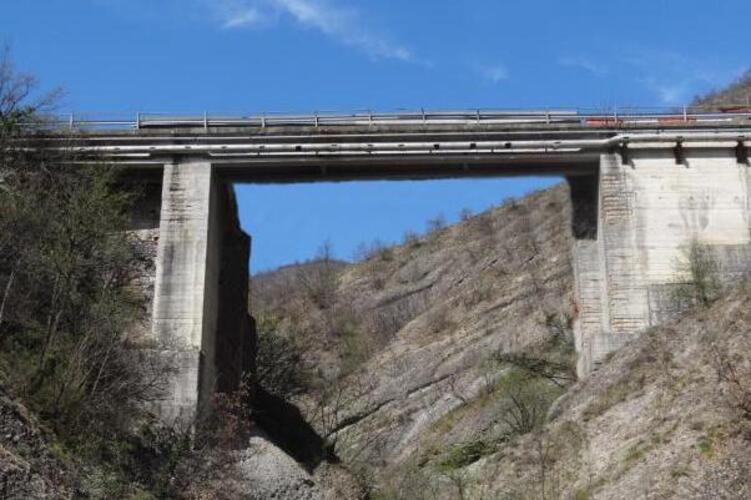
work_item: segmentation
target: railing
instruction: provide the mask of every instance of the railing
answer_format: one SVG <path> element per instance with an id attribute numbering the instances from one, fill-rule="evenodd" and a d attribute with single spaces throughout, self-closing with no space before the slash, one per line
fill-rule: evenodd
<path id="1" fill-rule="evenodd" d="M 584 127 L 604 127 L 613 128 L 648 127 L 664 125 L 706 125 L 737 124 L 741 122 L 751 122 L 751 105 L 726 106 L 722 111 L 709 111 L 694 107 L 672 108 L 616 108 L 604 110 L 596 109 L 567 109 L 505 110 L 403 111 L 384 113 L 364 111 L 347 114 L 327 112 L 297 115 L 293 114 L 267 113 L 252 115 L 229 115 L 204 113 L 200 115 L 156 113 L 136 113 L 132 116 L 98 117 L 72 113 L 66 116 L 51 116 L 43 121 L 43 125 L 57 129 L 64 128 L 72 130 L 129 130 L 179 128 L 201 128 L 207 130 L 214 128 L 243 127 L 259 128 L 295 126 L 322 127 L 367 126 L 459 125 L 526 124 L 569 124 Z"/>

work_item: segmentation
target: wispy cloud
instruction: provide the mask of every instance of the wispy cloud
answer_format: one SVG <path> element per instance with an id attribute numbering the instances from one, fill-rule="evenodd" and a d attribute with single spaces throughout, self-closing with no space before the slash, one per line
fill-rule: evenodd
<path id="1" fill-rule="evenodd" d="M 409 48 L 394 42 L 384 34 L 373 30 L 367 26 L 360 11 L 354 8 L 347 8 L 328 0 L 200 0 L 211 8 L 224 28 L 233 29 L 254 27 L 263 24 L 275 24 L 282 21 L 285 17 L 290 18 L 301 27 L 315 30 L 343 44 L 357 48 L 373 58 L 393 59 L 408 62 L 419 62 Z"/>
<path id="2" fill-rule="evenodd" d="M 509 73 L 506 67 L 500 64 L 494 64 L 488 65 L 476 64 L 474 67 L 475 71 L 484 79 L 494 84 L 497 84 L 509 78 Z"/>
<path id="3" fill-rule="evenodd" d="M 608 73 L 608 68 L 604 65 L 595 62 L 591 59 L 582 55 L 577 55 L 575 56 L 565 56 L 558 59 L 558 64 L 565 67 L 573 68 L 583 70 L 590 73 L 595 76 L 599 77 L 604 76 Z"/>
<path id="4" fill-rule="evenodd" d="M 238 12 L 224 21 L 223 27 L 228 29 L 248 27 L 257 25 L 264 21 L 264 18 L 258 10 L 253 8 L 249 8 Z"/>

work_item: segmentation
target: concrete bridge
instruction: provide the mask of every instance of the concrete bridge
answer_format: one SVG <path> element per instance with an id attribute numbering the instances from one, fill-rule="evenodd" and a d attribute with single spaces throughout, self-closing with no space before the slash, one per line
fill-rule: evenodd
<path id="1" fill-rule="evenodd" d="M 656 112 L 502 111 L 419 112 L 415 113 L 244 117 L 138 115 L 134 120 L 78 120 L 74 117 L 57 123 L 54 131 L 42 138 L 46 147 L 74 150 L 79 161 L 102 158 L 127 167 L 135 176 L 157 176 L 161 184 L 161 200 L 158 204 L 158 238 L 151 335 L 162 351 L 176 355 L 179 367 L 161 411 L 165 419 L 187 418 L 205 403 L 218 385 L 231 384 L 237 373 L 228 374 L 223 359 L 236 351 L 241 340 L 221 337 L 235 334 L 222 327 L 220 288 L 226 285 L 222 267 L 233 239 L 227 236 L 226 221 L 236 218 L 231 182 L 283 183 L 383 179 L 423 179 L 525 175 L 559 175 L 569 180 L 573 205 L 575 291 L 578 314 L 574 322 L 579 375 L 587 375 L 610 353 L 639 332 L 671 315 L 671 291 L 684 279 L 676 265 L 686 245 L 694 239 L 713 248 L 727 279 L 746 272 L 751 260 L 751 184 L 747 149 L 751 140 L 751 114 L 742 108 L 732 113 Z"/>

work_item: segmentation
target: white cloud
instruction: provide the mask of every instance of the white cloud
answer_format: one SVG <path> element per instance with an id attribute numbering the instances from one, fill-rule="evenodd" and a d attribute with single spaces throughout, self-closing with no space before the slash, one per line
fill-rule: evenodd
<path id="1" fill-rule="evenodd" d="M 494 84 L 497 84 L 509 78 L 509 73 L 505 66 L 498 64 L 494 64 L 492 65 L 476 65 L 475 68 L 476 72 L 484 79 Z"/>
<path id="2" fill-rule="evenodd" d="M 257 9 L 250 8 L 246 10 L 238 12 L 224 21 L 223 27 L 229 29 L 247 27 L 257 25 L 262 22 L 264 18 Z"/>
<path id="3" fill-rule="evenodd" d="M 356 9 L 342 7 L 327 0 L 200 0 L 209 6 L 225 28 L 243 28 L 252 27 L 265 23 L 278 23 L 285 17 L 289 17 L 302 27 L 316 30 L 339 42 L 359 49 L 372 57 L 398 60 L 408 62 L 418 62 L 411 50 L 404 46 L 393 42 L 385 35 L 369 29 L 363 21 L 361 13 Z"/>
<path id="4" fill-rule="evenodd" d="M 578 55 L 576 56 L 568 56 L 562 57 L 558 60 L 558 64 L 565 67 L 580 69 L 588 72 L 595 76 L 601 77 L 608 73 L 608 69 L 603 65 L 597 63 L 585 56 Z"/>

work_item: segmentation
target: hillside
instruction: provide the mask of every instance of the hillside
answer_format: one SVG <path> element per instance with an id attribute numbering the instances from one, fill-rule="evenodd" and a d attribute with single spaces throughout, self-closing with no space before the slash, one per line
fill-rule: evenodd
<path id="1" fill-rule="evenodd" d="M 375 247 L 366 260 L 348 266 L 325 264 L 285 270 L 283 279 L 270 273 L 256 280 L 251 307 L 259 318 L 261 343 L 281 336 L 297 351 L 303 368 L 288 396 L 340 459 L 369 488 L 372 498 L 634 498 L 747 498 L 751 487 L 751 381 L 750 296 L 748 288 L 737 289 L 710 309 L 694 311 L 674 323 L 652 330 L 617 352 L 590 378 L 574 384 L 571 332 L 570 210 L 566 185 L 505 204 L 446 228 L 437 228 L 423 237 L 408 236 L 404 244 L 393 248 Z"/>
<path id="2" fill-rule="evenodd" d="M 59 454 L 59 449 L 49 443 L 49 433 L 43 432 L 35 418 L 25 407 L 7 393 L 4 387 L 0 386 L 0 498 L 9 499 L 36 498 L 63 498 L 72 496 L 78 470 Z"/>
<path id="3" fill-rule="evenodd" d="M 440 445 L 429 451 L 437 462 L 445 459 L 453 446 L 480 439 L 501 440 L 505 427 L 496 423 L 496 404 L 504 404 L 505 398 L 494 401 L 493 395 L 501 391 L 509 368 L 497 360 L 499 353 L 548 353 L 562 360 L 557 369 L 564 384 L 573 377 L 569 325 L 571 308 L 570 215 L 566 185 L 506 204 L 447 228 L 436 227 L 423 237 L 408 235 L 400 247 L 374 247 L 366 260 L 350 266 L 328 267 L 322 262 L 313 273 L 308 266 L 273 277 L 265 274 L 253 283 L 252 309 L 259 320 L 261 344 L 270 324 L 274 333 L 294 341 L 305 363 L 305 386 L 292 399 L 319 433 L 331 442 L 337 455 L 367 482 L 379 481 L 423 455 L 441 429 Z M 543 383 L 546 406 L 561 390 L 556 384 Z M 564 337 L 558 346 L 550 339 L 560 333 Z"/>
<path id="4" fill-rule="evenodd" d="M 751 105 L 751 72 L 747 72 L 731 84 L 721 89 L 696 98 L 692 104 L 707 110 L 717 110 L 726 107 L 740 106 L 747 108 Z"/>
<path id="5" fill-rule="evenodd" d="M 539 434 L 525 436 L 499 452 L 485 458 L 466 470 L 466 482 L 471 485 L 472 497 L 489 498 L 540 493 L 543 483 L 549 498 L 693 498 L 734 499 L 749 498 L 751 492 L 751 338 L 749 334 L 751 291 L 745 284 L 706 310 L 697 310 L 674 322 L 648 332 L 620 350 L 594 375 L 571 388 L 550 413 L 550 421 Z"/>

